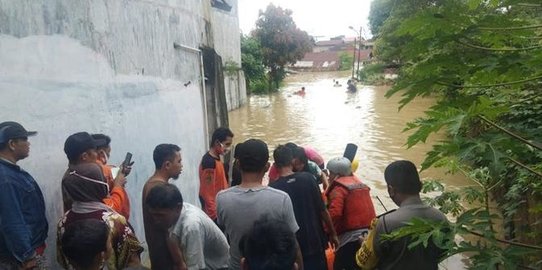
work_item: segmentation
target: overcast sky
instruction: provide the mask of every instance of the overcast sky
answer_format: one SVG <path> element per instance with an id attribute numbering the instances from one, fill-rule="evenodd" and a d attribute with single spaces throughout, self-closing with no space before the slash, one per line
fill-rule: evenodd
<path id="1" fill-rule="evenodd" d="M 299 28 L 306 31 L 311 35 L 316 36 L 335 36 L 339 35 L 356 36 L 355 32 L 347 27 L 352 26 L 359 30 L 360 26 L 364 28 L 365 36 L 369 38 L 370 32 L 367 28 L 368 18 L 371 0 L 330 0 L 332 1 L 319 0 L 238 0 L 240 27 L 243 33 L 248 34 L 255 26 L 259 10 L 264 10 L 270 2 L 283 8 L 287 8 L 293 11 L 292 17 Z"/>

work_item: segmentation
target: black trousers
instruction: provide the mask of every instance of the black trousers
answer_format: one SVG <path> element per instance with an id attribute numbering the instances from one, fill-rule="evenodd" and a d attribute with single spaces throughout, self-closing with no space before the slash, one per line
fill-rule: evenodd
<path id="1" fill-rule="evenodd" d="M 361 245 L 358 241 L 353 241 L 346 244 L 337 250 L 335 254 L 334 270 L 357 270 L 361 269 L 357 266 L 355 259 L 355 254 L 359 249 Z"/>

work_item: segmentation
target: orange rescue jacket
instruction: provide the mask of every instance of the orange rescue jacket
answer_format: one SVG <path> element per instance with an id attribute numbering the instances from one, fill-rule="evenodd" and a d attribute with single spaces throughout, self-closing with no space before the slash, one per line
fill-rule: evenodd
<path id="1" fill-rule="evenodd" d="M 345 232 L 369 227 L 372 221 L 376 216 L 374 206 L 370 194 L 370 188 L 364 184 L 355 176 L 344 176 L 346 177 L 341 177 L 332 182 L 326 194 L 329 202 L 328 209 L 336 231 L 338 235 L 339 235 Z"/>

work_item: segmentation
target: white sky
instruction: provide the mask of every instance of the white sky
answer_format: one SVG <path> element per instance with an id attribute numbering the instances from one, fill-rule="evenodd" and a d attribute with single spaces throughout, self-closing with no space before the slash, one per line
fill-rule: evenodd
<path id="1" fill-rule="evenodd" d="M 352 26 L 359 31 L 360 26 L 363 27 L 364 37 L 370 37 L 370 32 L 367 26 L 368 22 L 367 18 L 369 13 L 371 0 L 332 0 L 330 1 L 320 0 L 239 0 L 239 17 L 241 30 L 244 34 L 248 34 L 254 28 L 260 9 L 264 10 L 270 2 L 277 6 L 293 10 L 292 17 L 299 28 L 314 36 L 332 36 L 345 35 L 349 38 L 357 35 L 347 27 Z"/>

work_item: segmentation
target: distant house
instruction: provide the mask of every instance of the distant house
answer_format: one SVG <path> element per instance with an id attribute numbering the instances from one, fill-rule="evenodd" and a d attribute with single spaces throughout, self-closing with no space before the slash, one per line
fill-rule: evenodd
<path id="1" fill-rule="evenodd" d="M 344 40 L 340 39 L 342 40 L 330 40 L 320 41 L 316 42 L 314 47 L 313 48 L 313 53 L 315 53 L 327 51 L 336 51 L 342 49 L 342 48 L 345 44 Z"/>
<path id="2" fill-rule="evenodd" d="M 326 51 L 324 52 L 317 52 L 307 53 L 302 60 L 298 61 L 293 65 L 291 67 L 292 69 L 304 71 L 333 71 L 339 69 L 340 62 L 339 57 L 339 53 L 335 51 Z"/>
<path id="3" fill-rule="evenodd" d="M 355 44 L 354 43 L 355 38 L 347 38 L 343 36 L 339 36 L 326 40 L 321 40 L 316 42 L 313 47 L 313 51 L 305 54 L 304 58 L 290 67 L 293 69 L 303 71 L 335 71 L 340 69 L 340 55 L 344 53 L 348 55 L 355 56 L 355 63 L 357 63 L 359 58 L 360 65 L 370 62 L 372 57 L 372 49 L 373 45 L 372 41 L 362 40 L 361 51 L 358 51 L 359 43 Z"/>

